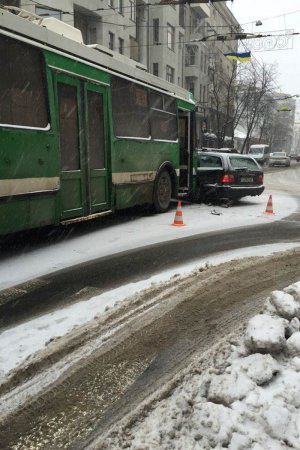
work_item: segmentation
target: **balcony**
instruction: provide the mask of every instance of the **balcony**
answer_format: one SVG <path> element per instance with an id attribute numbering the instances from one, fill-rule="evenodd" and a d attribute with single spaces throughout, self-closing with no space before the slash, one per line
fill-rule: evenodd
<path id="1" fill-rule="evenodd" d="M 190 7 L 195 9 L 195 10 L 203 19 L 210 17 L 210 6 L 206 4 L 201 3 L 197 3 L 196 0 L 195 1 L 195 3 L 192 3 L 193 0 L 191 0 Z"/>
<path id="2" fill-rule="evenodd" d="M 199 66 L 195 65 L 188 65 L 190 66 L 185 66 L 184 71 L 185 77 L 187 77 L 193 79 L 199 79 L 201 75 Z"/>

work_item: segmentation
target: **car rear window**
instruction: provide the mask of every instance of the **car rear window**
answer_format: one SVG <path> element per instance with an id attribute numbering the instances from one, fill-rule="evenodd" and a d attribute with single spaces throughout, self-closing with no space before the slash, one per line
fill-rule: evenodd
<path id="1" fill-rule="evenodd" d="M 242 168 L 253 169 L 257 170 L 259 168 L 257 164 L 253 159 L 245 157 L 246 158 L 236 157 L 230 157 L 230 163 L 232 167 L 232 168 L 236 169 L 237 168 Z"/>
<path id="2" fill-rule="evenodd" d="M 284 156 L 285 158 L 286 154 L 285 152 L 274 152 L 272 155 L 272 157 L 276 156 L 275 157 L 279 156 L 283 157 Z"/>
<path id="3" fill-rule="evenodd" d="M 204 155 L 199 155 L 198 158 L 198 167 L 203 168 L 222 168 L 222 162 L 221 158 L 217 157 L 218 156 Z"/>

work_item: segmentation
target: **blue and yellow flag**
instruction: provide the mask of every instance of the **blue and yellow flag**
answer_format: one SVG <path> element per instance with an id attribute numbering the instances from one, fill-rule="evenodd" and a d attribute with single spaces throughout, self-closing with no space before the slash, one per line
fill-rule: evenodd
<path id="1" fill-rule="evenodd" d="M 224 56 L 229 59 L 241 62 L 246 62 L 251 61 L 251 52 L 238 53 L 234 52 L 229 52 L 231 53 L 224 53 Z"/>

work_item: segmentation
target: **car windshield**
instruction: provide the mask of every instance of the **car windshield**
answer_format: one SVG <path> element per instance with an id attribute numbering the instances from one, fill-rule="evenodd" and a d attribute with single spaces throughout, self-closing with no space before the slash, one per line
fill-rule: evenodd
<path id="1" fill-rule="evenodd" d="M 257 164 L 252 158 L 242 157 L 230 157 L 230 163 L 233 169 L 242 168 L 254 169 L 256 170 L 259 168 Z"/>
<path id="2" fill-rule="evenodd" d="M 286 154 L 285 152 L 275 152 L 271 155 L 274 157 L 279 157 L 277 156 L 283 157 L 284 156 L 285 158 Z"/>

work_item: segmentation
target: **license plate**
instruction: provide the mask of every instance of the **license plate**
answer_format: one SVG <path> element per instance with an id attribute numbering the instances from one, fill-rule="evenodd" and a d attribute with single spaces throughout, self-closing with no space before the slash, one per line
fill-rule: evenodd
<path id="1" fill-rule="evenodd" d="M 253 178 L 251 177 L 241 177 L 241 182 L 250 182 L 248 183 L 253 182 Z"/>

